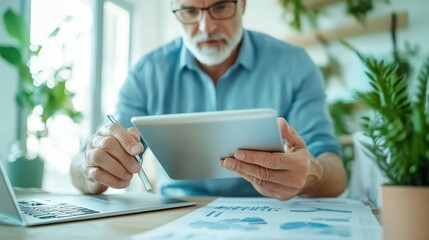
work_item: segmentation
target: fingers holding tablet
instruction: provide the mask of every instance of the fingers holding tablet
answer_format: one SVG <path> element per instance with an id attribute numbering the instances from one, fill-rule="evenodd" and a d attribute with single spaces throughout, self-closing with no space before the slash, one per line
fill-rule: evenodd
<path id="1" fill-rule="evenodd" d="M 266 196 L 276 198 L 280 200 L 288 200 L 314 184 L 314 179 L 319 179 L 322 174 L 319 170 L 321 169 L 320 164 L 311 154 L 308 150 L 303 140 L 292 127 L 290 127 L 284 119 L 279 119 L 278 121 L 282 136 L 286 141 L 285 147 L 288 150 L 284 152 L 270 152 L 246 150 L 241 149 L 236 151 L 233 158 L 228 158 L 221 161 L 221 166 L 237 173 L 252 184 L 257 191 Z"/>

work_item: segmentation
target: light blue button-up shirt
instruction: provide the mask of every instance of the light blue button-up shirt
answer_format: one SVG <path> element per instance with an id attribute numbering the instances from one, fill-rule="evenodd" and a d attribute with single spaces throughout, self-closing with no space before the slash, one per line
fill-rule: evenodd
<path id="1" fill-rule="evenodd" d="M 241 48 L 236 61 L 219 80 L 216 85 L 208 75 L 200 69 L 195 59 L 184 45 L 181 37 L 150 53 L 141 59 L 131 70 L 121 90 L 117 108 L 118 119 L 126 128 L 131 126 L 130 119 L 134 116 L 241 109 L 260 108 L 273 108 L 293 126 L 305 141 L 310 152 L 317 157 L 320 153 L 327 152 L 339 153 L 339 145 L 335 137 L 325 101 L 324 87 L 320 73 L 318 69 L 303 49 L 288 44 L 261 33 L 249 31 L 244 31 Z M 163 194 L 180 196 L 189 195 L 245 196 L 261 196 L 250 183 L 241 178 L 194 180 L 171 180 L 164 174 L 160 174 L 159 181 L 160 190 Z"/>

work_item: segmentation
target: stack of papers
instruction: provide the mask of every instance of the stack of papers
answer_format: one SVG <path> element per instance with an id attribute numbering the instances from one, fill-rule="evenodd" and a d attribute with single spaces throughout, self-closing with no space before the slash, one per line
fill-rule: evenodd
<path id="1" fill-rule="evenodd" d="M 207 239 L 211 240 L 222 239 L 297 239 L 327 239 L 331 240 L 338 239 L 367 239 L 382 240 L 382 228 L 369 207 L 357 200 L 337 198 L 297 198 L 287 201 L 280 201 L 268 198 L 218 198 L 209 204 L 159 228 L 134 236 L 133 239 Z"/>

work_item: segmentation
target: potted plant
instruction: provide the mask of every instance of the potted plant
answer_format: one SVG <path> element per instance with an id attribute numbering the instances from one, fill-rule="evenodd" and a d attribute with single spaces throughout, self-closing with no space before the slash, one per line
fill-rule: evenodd
<path id="1" fill-rule="evenodd" d="M 371 113 L 364 120 L 363 128 L 371 143 L 363 145 L 390 183 L 382 186 L 382 222 L 384 229 L 384 238 L 389 240 L 402 239 L 428 239 L 429 235 L 428 223 L 429 219 L 429 98 L 428 90 L 429 70 L 429 57 L 425 62 L 418 76 L 417 89 L 411 92 L 408 88 L 408 83 L 405 75 L 397 76 L 398 64 L 389 63 L 370 57 L 364 56 L 348 45 L 357 54 L 368 70 L 366 73 L 371 87 L 369 91 L 356 92 L 356 97 L 369 107 Z"/>
<path id="2" fill-rule="evenodd" d="M 49 119 L 59 113 L 66 115 L 76 122 L 80 120 L 82 116 L 80 112 L 76 111 L 73 106 L 72 101 L 74 95 L 66 89 L 66 82 L 70 76 L 72 68 L 70 65 L 65 65 L 55 69 L 39 69 L 36 71 L 32 69 L 32 62 L 36 61 L 42 46 L 34 45 L 30 45 L 30 32 L 22 16 L 9 9 L 3 15 L 4 26 L 6 31 L 17 43 L 16 45 L 0 45 L 0 57 L 10 64 L 17 70 L 18 76 L 18 86 L 16 94 L 16 101 L 19 108 L 17 115 L 17 126 L 16 133 L 17 141 L 12 146 L 8 158 L 8 173 L 13 185 L 19 187 L 41 187 L 43 176 L 44 163 L 37 151 L 31 155 L 27 148 L 27 138 L 32 137 L 38 139 L 48 136 L 48 130 L 47 123 Z M 39 120 L 41 127 L 34 131 L 29 131 L 27 124 L 27 120 L 31 116 Z M 54 36 L 58 31 L 58 28 L 53 32 Z"/>

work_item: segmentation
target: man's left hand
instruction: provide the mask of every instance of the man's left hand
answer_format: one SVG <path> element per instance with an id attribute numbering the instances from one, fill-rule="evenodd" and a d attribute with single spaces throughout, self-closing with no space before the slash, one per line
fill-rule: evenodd
<path id="1" fill-rule="evenodd" d="M 257 191 L 263 195 L 281 200 L 286 200 L 304 192 L 307 189 L 315 185 L 322 177 L 323 173 L 323 169 L 320 163 L 308 150 L 306 144 L 293 128 L 288 125 L 284 118 L 279 118 L 278 121 L 280 128 L 282 137 L 286 140 L 285 148 L 285 152 L 266 152 L 246 150 L 237 150 L 232 158 L 228 158 L 221 160 L 220 165 L 225 168 L 229 169 L 236 172 L 252 184 Z"/>

